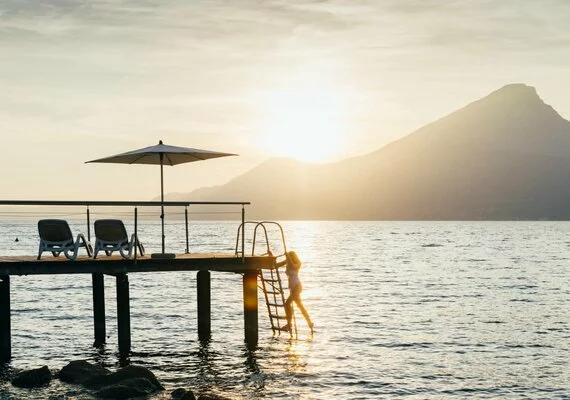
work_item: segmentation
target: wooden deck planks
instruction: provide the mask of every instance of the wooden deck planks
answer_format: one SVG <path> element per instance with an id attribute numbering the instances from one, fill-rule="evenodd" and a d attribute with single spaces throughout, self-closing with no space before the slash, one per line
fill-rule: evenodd
<path id="1" fill-rule="evenodd" d="M 140 257 L 135 260 L 126 260 L 118 256 L 102 256 L 96 259 L 80 256 L 75 260 L 71 261 L 62 256 L 56 258 L 50 255 L 42 256 L 42 260 L 37 260 L 35 256 L 0 256 L 0 275 L 37 275 L 97 273 L 110 274 L 140 272 L 196 271 L 204 270 L 240 273 L 273 267 L 275 257 L 263 256 L 247 256 L 243 258 L 230 253 L 192 253 L 190 254 L 178 254 L 172 259 L 154 259 L 149 256 Z"/>

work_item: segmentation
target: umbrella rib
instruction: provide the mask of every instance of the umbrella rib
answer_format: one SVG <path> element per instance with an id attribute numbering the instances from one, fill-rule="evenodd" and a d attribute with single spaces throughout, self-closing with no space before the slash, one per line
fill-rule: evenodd
<path id="1" fill-rule="evenodd" d="M 142 159 L 146 156 L 148 155 L 146 154 L 141 154 L 140 156 L 136 157 L 133 161 L 129 162 L 129 164 L 133 164 L 138 163 L 136 162 Z"/>
<path id="2" fill-rule="evenodd" d="M 206 158 L 203 158 L 195 154 L 193 154 L 191 155 L 199 160 L 206 160 Z"/>
<path id="3" fill-rule="evenodd" d="M 165 165 L 168 165 L 172 166 L 173 164 L 171 159 L 170 158 L 169 153 L 163 152 L 165 153 L 161 153 L 165 156 L 163 157 L 169 162 Z"/>

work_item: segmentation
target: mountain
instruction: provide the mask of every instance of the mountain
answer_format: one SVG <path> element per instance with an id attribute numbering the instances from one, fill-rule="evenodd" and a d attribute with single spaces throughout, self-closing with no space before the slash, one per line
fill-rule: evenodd
<path id="1" fill-rule="evenodd" d="M 222 186 L 196 190 L 184 197 L 189 200 L 247 200 L 252 202 L 247 215 L 254 219 L 407 220 L 555 219 L 570 219 L 570 122 L 562 118 L 553 108 L 542 101 L 534 88 L 523 84 L 512 84 L 504 87 L 370 154 L 324 165 L 308 164 L 289 159 L 271 159 Z"/>

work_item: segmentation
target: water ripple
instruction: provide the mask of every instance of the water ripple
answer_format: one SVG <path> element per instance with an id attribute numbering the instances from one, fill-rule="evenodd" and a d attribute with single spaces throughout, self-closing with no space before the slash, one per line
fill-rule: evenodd
<path id="1" fill-rule="evenodd" d="M 259 349 L 251 353 L 244 347 L 241 276 L 219 273 L 212 273 L 212 341 L 202 344 L 197 338 L 195 273 L 132 274 L 129 278 L 131 287 L 131 323 L 133 350 L 128 361 L 151 368 L 168 390 L 148 400 L 166 400 L 174 387 L 189 387 L 200 393 L 217 393 L 232 399 L 374 399 L 381 398 L 434 399 L 496 398 L 507 399 L 545 398 L 568 399 L 570 391 L 568 360 L 570 330 L 568 300 L 570 293 L 569 245 L 570 223 L 492 222 L 471 223 L 361 222 L 285 222 L 288 248 L 297 250 L 307 265 L 302 271 L 304 301 L 317 326 L 317 334 L 312 338 L 300 314 L 296 315 L 300 333 L 299 341 L 272 335 L 261 296 Z M 114 369 L 125 361 L 118 357 L 114 278 L 105 278 L 107 344 L 102 348 L 93 348 L 91 276 L 62 276 L 16 277 L 11 278 L 13 361 L 0 367 L 0 399 L 29 398 L 30 393 L 12 387 L 7 379 L 21 369 L 48 365 L 55 371 L 72 359 L 86 359 Z M 236 227 L 235 223 L 198 223 L 193 226 L 191 251 L 234 251 Z M 38 398 L 61 398 L 92 399 L 90 392 L 54 381 L 50 387 L 33 393 Z M 38 229 L 32 223 L 11 223 L 2 240 Z M 146 224 L 140 228 L 148 237 L 160 232 L 160 225 Z M 184 229 L 171 222 L 166 236 L 175 237 Z M 33 235 L 29 235 L 29 254 L 37 250 Z M 151 241 L 148 250 L 161 244 Z M 22 242 L 13 253 L 26 248 Z"/>

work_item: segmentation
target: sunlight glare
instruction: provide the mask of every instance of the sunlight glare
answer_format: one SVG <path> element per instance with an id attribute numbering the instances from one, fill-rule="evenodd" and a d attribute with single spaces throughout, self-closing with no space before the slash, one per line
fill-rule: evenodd
<path id="1" fill-rule="evenodd" d="M 333 85 L 325 85 L 323 81 L 311 81 L 301 80 L 290 86 L 270 93 L 263 99 L 262 108 L 264 116 L 264 123 L 262 129 L 262 145 L 266 151 L 274 156 L 291 157 L 302 161 L 320 163 L 329 161 L 341 152 L 346 139 L 345 124 L 346 98 L 340 90 L 335 89 Z"/>

